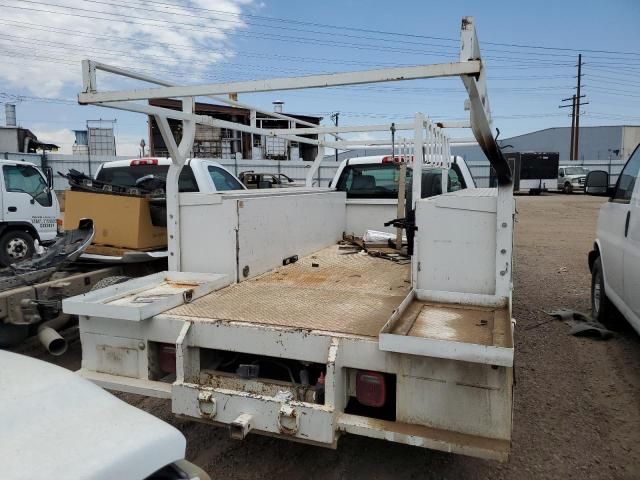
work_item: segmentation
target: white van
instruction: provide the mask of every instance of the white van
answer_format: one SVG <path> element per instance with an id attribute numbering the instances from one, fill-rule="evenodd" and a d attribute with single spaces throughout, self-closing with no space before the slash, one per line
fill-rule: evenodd
<path id="1" fill-rule="evenodd" d="M 609 201 L 602 206 L 599 215 L 594 249 L 589 253 L 588 260 L 592 276 L 592 311 L 594 319 L 603 320 L 610 316 L 614 306 L 640 334 L 640 182 L 638 178 L 640 174 L 640 144 L 628 160 L 619 177 L 615 187 L 609 187 L 609 174 L 604 171 L 593 171 L 587 174 L 585 192 L 592 195 L 609 195 Z"/>

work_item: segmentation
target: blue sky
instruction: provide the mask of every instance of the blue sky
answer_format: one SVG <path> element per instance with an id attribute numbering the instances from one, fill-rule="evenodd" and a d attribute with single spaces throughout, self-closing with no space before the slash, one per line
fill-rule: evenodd
<path id="1" fill-rule="evenodd" d="M 238 0 L 0 0 L 0 102 L 17 100 L 19 124 L 34 131 L 41 140 L 58 142 L 67 153 L 73 142 L 72 129 L 83 129 L 86 120 L 117 118 L 118 153 L 136 155 L 138 142 L 147 135 L 146 117 L 95 107 L 82 107 L 72 103 L 80 87 L 80 58 L 91 58 L 143 71 L 183 84 L 253 79 L 452 61 L 456 61 L 461 16 L 474 15 L 487 67 L 494 122 L 504 137 L 553 126 L 568 126 L 568 109 L 559 109 L 560 100 L 572 95 L 575 83 L 577 52 L 583 51 L 585 105 L 581 125 L 640 124 L 640 2 L 632 0 L 598 1 L 447 1 L 327 1 L 321 2 Z M 246 95 L 240 97 L 245 102 L 267 107 L 275 99 L 285 101 L 285 111 L 323 115 L 327 124 L 331 112 L 340 111 L 340 123 L 386 123 L 422 111 L 435 118 L 463 118 L 464 90 L 459 78 L 333 89 Z"/>

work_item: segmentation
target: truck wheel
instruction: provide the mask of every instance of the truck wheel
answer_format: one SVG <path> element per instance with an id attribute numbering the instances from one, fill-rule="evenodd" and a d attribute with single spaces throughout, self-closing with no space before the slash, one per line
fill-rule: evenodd
<path id="1" fill-rule="evenodd" d="M 0 238 L 0 264 L 5 267 L 12 264 L 32 257 L 35 250 L 34 239 L 31 235 L 24 231 L 18 230 L 10 230 L 2 235 Z"/>
<path id="2" fill-rule="evenodd" d="M 595 260 L 592 271 L 591 300 L 592 306 L 592 315 L 593 319 L 602 322 L 610 318 L 614 311 L 614 307 L 606 295 L 601 260 L 600 256 Z"/>
<path id="3" fill-rule="evenodd" d="M 572 185 L 568 182 L 566 182 L 563 186 L 562 192 L 565 194 L 571 194 L 573 190 L 573 189 Z"/>
<path id="4" fill-rule="evenodd" d="M 98 281 L 91 289 L 91 291 L 97 290 L 103 288 L 125 282 L 132 279 L 128 276 L 109 276 L 111 277 L 106 277 Z"/>
<path id="5" fill-rule="evenodd" d="M 0 348 L 6 348 L 15 346 L 19 344 L 27 338 L 29 333 L 29 325 L 24 325 L 4 324 L 0 323 Z"/>

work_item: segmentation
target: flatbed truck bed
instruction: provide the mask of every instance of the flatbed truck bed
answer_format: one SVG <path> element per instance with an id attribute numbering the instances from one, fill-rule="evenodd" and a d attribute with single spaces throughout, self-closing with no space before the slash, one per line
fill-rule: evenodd
<path id="1" fill-rule="evenodd" d="M 400 265 L 388 260 L 372 257 L 364 253 L 344 253 L 335 245 L 301 258 L 293 264 L 286 265 L 252 279 L 226 287 L 166 312 L 165 315 L 187 317 L 190 321 L 199 322 L 231 321 L 368 337 L 377 337 L 381 328 L 410 291 L 410 265 Z"/>

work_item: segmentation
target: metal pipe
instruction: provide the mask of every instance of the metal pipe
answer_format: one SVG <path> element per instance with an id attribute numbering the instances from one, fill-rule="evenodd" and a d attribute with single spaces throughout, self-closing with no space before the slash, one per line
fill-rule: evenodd
<path id="1" fill-rule="evenodd" d="M 59 356 L 65 353 L 68 348 L 68 342 L 59 334 L 57 330 L 63 328 L 69 321 L 69 317 L 63 314 L 56 318 L 44 322 L 39 325 L 37 332 L 38 339 L 47 351 L 52 355 Z"/>

